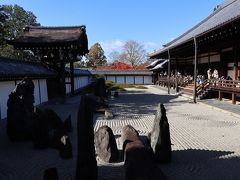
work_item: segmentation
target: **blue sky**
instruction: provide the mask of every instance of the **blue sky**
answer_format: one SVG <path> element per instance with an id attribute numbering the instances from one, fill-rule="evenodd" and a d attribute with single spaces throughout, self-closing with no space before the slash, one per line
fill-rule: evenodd
<path id="1" fill-rule="evenodd" d="M 186 31 L 194 25 L 210 14 L 215 6 L 223 2 L 225 0 L 57 0 L 1 0 L 1 4 L 17 4 L 21 6 L 26 10 L 31 11 L 37 16 L 37 21 L 44 26 L 57 26 L 86 25 L 89 42 L 89 48 L 96 42 L 100 42 L 107 56 L 111 51 L 121 49 L 122 45 L 128 40 L 134 40 L 144 45 L 147 52 L 151 52 L 155 49 L 159 49 L 164 44 L 177 37 Z"/>

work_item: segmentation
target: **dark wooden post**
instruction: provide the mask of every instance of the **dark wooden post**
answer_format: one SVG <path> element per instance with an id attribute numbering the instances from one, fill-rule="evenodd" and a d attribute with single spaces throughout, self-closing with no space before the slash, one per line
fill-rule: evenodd
<path id="1" fill-rule="evenodd" d="M 194 67 L 194 91 L 193 98 L 193 102 L 196 103 L 196 98 L 197 94 L 196 90 L 196 86 L 197 72 L 197 55 L 198 57 L 197 50 L 198 50 L 197 47 L 197 42 L 196 37 L 194 37 L 195 51 Z"/>
<path id="2" fill-rule="evenodd" d="M 62 62 L 60 64 L 60 70 L 61 68 L 60 73 L 60 82 L 61 86 L 60 84 L 61 88 L 61 93 L 62 95 L 66 95 L 66 91 L 65 78 L 65 64 L 66 63 Z"/>
<path id="3" fill-rule="evenodd" d="M 74 69 L 73 62 L 70 62 L 70 73 L 71 87 L 71 95 L 74 95 Z"/>
<path id="4" fill-rule="evenodd" d="M 218 91 L 218 98 L 221 102 L 222 100 L 222 92 L 220 91 Z"/>
<path id="5" fill-rule="evenodd" d="M 234 45 L 233 49 L 234 53 L 234 60 L 233 75 L 233 80 L 237 80 L 238 78 L 238 65 L 239 51 L 239 46 L 238 45 Z"/>
<path id="6" fill-rule="evenodd" d="M 238 78 L 238 66 L 239 50 L 239 46 L 238 44 L 234 44 L 233 48 L 234 54 L 234 60 L 233 75 L 233 80 L 237 80 Z M 232 93 L 232 104 L 236 104 L 236 94 Z"/>
<path id="7" fill-rule="evenodd" d="M 171 68 L 170 70 L 171 66 L 170 68 L 171 61 L 170 50 L 168 50 L 168 61 L 169 59 L 168 64 L 168 94 L 170 94 L 170 79 L 171 71 L 170 73 Z"/>

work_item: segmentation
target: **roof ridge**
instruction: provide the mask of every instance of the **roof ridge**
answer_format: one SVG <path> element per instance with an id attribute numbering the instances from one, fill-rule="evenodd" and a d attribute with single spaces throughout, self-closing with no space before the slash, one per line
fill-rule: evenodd
<path id="1" fill-rule="evenodd" d="M 76 28 L 86 28 L 86 26 L 84 25 L 81 25 L 77 26 L 25 26 L 30 28 L 33 29 L 61 29 Z"/>
<path id="2" fill-rule="evenodd" d="M 0 61 L 8 61 L 15 62 L 23 64 L 39 65 L 43 65 L 41 62 L 35 61 L 30 60 L 32 61 L 25 60 L 15 59 L 14 59 L 6 57 L 0 56 Z"/>
<path id="3" fill-rule="evenodd" d="M 226 1 L 219 5 L 219 7 L 208 16 L 194 26 L 181 35 L 175 39 L 164 45 L 164 47 L 168 47 L 169 46 L 178 40 L 183 37 L 190 32 L 195 29 L 208 20 L 215 15 L 228 6 L 237 1 L 238 0 L 226 0 Z M 229 1 L 228 3 L 226 2 Z"/>

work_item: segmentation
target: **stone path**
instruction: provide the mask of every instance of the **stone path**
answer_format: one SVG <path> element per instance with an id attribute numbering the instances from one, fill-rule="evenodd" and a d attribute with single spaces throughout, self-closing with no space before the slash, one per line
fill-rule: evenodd
<path id="1" fill-rule="evenodd" d="M 167 95 L 165 91 L 162 91 L 150 85 L 148 90 L 131 90 L 121 93 L 119 97 L 110 101 L 110 107 L 114 110 L 115 118 L 112 120 L 105 120 L 97 114 L 94 129 L 96 130 L 101 126 L 106 124 L 113 128 L 117 141 L 118 147 L 121 151 L 121 144 L 120 137 L 121 129 L 124 125 L 129 124 L 133 125 L 140 133 L 144 137 L 151 129 L 156 108 L 158 103 L 164 103 L 167 110 L 167 115 L 169 120 L 173 153 L 173 159 L 171 164 L 167 165 L 161 165 L 160 167 L 170 180 L 190 180 L 195 179 L 199 180 L 226 179 L 239 179 L 240 159 L 240 147 L 239 143 L 240 137 L 240 119 L 202 104 L 192 104 L 186 99 L 172 95 Z M 60 180 L 67 180 L 74 179 L 77 153 L 76 138 L 76 120 L 80 97 L 73 97 L 45 105 L 55 110 L 64 120 L 70 114 L 72 115 L 73 125 L 75 126 L 70 136 L 73 146 L 73 158 L 69 160 L 61 160 L 56 150 L 50 149 L 38 151 L 34 150 L 31 143 L 10 143 L 5 132 L 5 121 L 0 121 L 0 180 L 42 180 L 43 171 L 47 168 L 53 167 L 57 167 L 59 172 Z M 98 160 L 99 180 L 122 180 L 124 176 L 123 162 L 119 161 L 118 163 L 112 164 L 104 163 Z"/>
<path id="2" fill-rule="evenodd" d="M 200 102 L 213 107 L 214 108 L 221 110 L 240 118 L 240 106 L 239 101 L 237 104 L 233 104 L 232 105 L 231 100 L 222 99 L 224 100 L 220 101 L 217 99 L 206 99 L 202 100 L 199 100 L 199 102 Z"/>

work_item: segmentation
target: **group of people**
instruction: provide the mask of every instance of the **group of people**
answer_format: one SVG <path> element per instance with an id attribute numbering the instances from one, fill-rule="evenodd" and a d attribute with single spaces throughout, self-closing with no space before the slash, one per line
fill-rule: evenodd
<path id="1" fill-rule="evenodd" d="M 219 79 L 219 77 L 218 70 L 216 69 L 214 69 L 213 73 L 210 67 L 207 71 L 208 79 Z"/>

